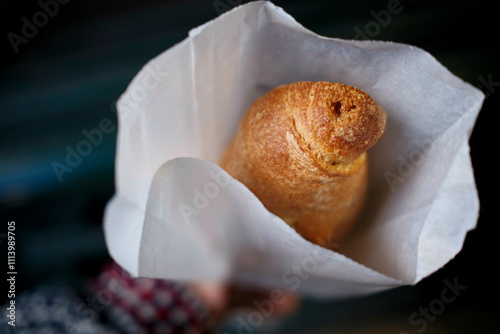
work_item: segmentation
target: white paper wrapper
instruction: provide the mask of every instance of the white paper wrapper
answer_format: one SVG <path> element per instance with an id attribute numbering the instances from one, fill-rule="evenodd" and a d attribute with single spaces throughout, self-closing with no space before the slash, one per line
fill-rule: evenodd
<path id="1" fill-rule="evenodd" d="M 111 256 L 134 276 L 189 280 L 235 280 L 252 284 L 296 291 L 314 296 L 343 297 L 365 294 L 407 284 L 414 284 L 443 266 L 460 251 L 467 232 L 476 226 L 479 205 L 469 155 L 468 139 L 485 96 L 480 91 L 453 75 L 426 52 L 412 46 L 385 42 L 345 40 L 321 37 L 303 27 L 281 9 L 268 2 L 254 2 L 236 8 L 212 21 L 190 31 L 188 38 L 153 59 L 139 72 L 118 102 L 119 124 L 116 166 L 116 194 L 107 207 L 104 224 L 106 240 Z M 386 110 L 388 117 L 386 135 L 369 151 L 370 169 L 369 197 L 354 232 L 335 251 L 327 250 L 305 240 L 279 218 L 270 213 L 250 191 L 215 164 L 236 131 L 240 118 L 255 99 L 278 85 L 305 80 L 312 81 L 324 80 L 352 85 L 365 91 Z"/>

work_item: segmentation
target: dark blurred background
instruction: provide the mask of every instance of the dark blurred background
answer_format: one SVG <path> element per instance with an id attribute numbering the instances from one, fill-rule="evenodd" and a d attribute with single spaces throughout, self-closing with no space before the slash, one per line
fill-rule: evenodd
<path id="1" fill-rule="evenodd" d="M 214 18 L 242 1 L 170 1 L 162 0 L 133 1 L 59 0 L 23 1 L 3 0 L 0 5 L 1 48 L 0 75 L 0 204 L 2 227 L 0 234 L 3 262 L 6 269 L 6 223 L 16 221 L 17 292 L 31 289 L 44 282 L 61 281 L 77 284 L 82 278 L 93 275 L 108 258 L 102 231 L 103 210 L 114 191 L 114 161 L 116 141 L 116 117 L 114 103 L 134 76 L 147 61 L 186 37 L 189 30 Z M 402 287 L 375 295 L 346 301 L 322 302 L 306 300 L 296 316 L 270 325 L 275 333 L 414 333 L 423 327 L 410 325 L 409 316 L 441 296 L 445 280 L 456 280 L 468 288 L 436 318 L 429 321 L 425 333 L 500 333 L 497 279 L 498 218 L 494 212 L 498 184 L 495 163 L 498 128 L 496 116 L 500 99 L 498 20 L 494 2 L 470 1 L 434 1 L 400 0 L 402 10 L 377 30 L 366 30 L 368 22 L 377 22 L 376 15 L 396 1 L 290 1 L 274 1 L 308 29 L 327 37 L 355 38 L 358 28 L 368 38 L 408 43 L 427 50 L 456 75 L 484 91 L 487 96 L 470 141 L 472 158 L 481 205 L 478 228 L 468 234 L 462 252 L 443 268 L 413 287 Z M 90 153 L 58 177 L 54 169 L 62 167 L 55 162 L 64 163 L 69 147 L 74 149 L 85 138 L 82 131 L 96 129 L 104 118 L 111 119 L 113 131 L 103 134 L 102 141 L 92 147 Z M 7 301 L 7 289 L 2 289 L 0 303 Z"/>

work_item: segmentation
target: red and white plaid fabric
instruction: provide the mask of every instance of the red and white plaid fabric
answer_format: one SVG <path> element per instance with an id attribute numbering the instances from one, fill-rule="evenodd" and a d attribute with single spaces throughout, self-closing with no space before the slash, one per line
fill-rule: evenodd
<path id="1" fill-rule="evenodd" d="M 92 280 L 89 284 L 89 288 L 93 295 L 95 300 L 87 301 L 98 305 L 102 305 L 107 317 L 125 332 L 137 334 L 142 333 L 158 333 L 165 334 L 184 333 L 188 334 L 210 333 L 208 328 L 209 318 L 208 310 L 197 297 L 183 284 L 167 280 L 144 278 L 133 278 L 117 264 L 113 262 L 106 266 L 97 278 Z"/>

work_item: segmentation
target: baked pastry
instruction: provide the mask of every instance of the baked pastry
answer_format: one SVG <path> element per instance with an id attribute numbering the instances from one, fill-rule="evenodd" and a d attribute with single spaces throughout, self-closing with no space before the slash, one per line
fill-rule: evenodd
<path id="1" fill-rule="evenodd" d="M 256 100 L 250 107 L 242 119 L 235 137 L 223 155 L 220 165 L 231 175 L 247 186 L 261 201 L 268 210 L 280 217 L 306 239 L 325 247 L 331 247 L 341 240 L 355 221 L 362 207 L 367 186 L 368 166 L 366 151 L 385 133 L 386 113 L 367 93 L 346 84 L 323 82 L 298 82 L 277 87 Z"/>

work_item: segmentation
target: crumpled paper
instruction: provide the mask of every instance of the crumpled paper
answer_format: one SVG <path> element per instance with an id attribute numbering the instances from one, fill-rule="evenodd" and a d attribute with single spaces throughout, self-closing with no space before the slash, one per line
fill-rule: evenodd
<path id="1" fill-rule="evenodd" d="M 135 77 L 117 103 L 119 122 L 116 168 L 116 193 L 106 208 L 103 228 L 111 257 L 134 276 L 197 281 L 237 281 L 241 283 L 284 289 L 319 297 L 350 297 L 416 283 L 443 266 L 461 250 L 467 232 L 476 227 L 479 205 L 469 154 L 468 140 L 484 98 L 483 93 L 452 74 L 427 52 L 413 46 L 387 42 L 346 40 L 322 37 L 304 28 L 280 8 L 269 2 L 259 1 L 240 6 L 191 31 L 186 39 L 149 61 Z M 247 188 L 216 165 L 223 151 L 235 134 L 240 118 L 255 99 L 278 85 L 307 80 L 339 82 L 357 87 L 367 92 L 388 114 L 387 133 L 368 153 L 370 168 L 370 181 L 367 201 L 358 223 L 348 238 L 331 251 L 305 240 L 279 218 L 269 212 Z"/>

